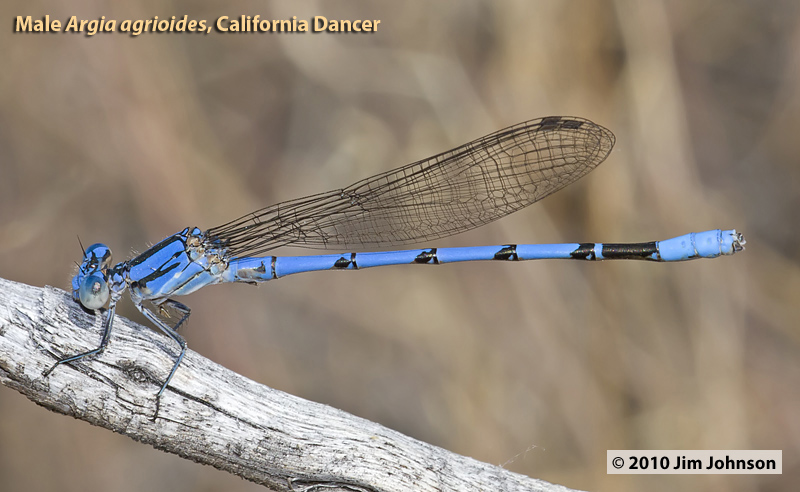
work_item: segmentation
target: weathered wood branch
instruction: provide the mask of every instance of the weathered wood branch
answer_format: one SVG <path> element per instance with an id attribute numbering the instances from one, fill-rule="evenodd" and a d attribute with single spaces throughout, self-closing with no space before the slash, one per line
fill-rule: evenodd
<path id="1" fill-rule="evenodd" d="M 112 340 L 103 355 L 58 368 L 46 378 L 41 374 L 62 356 L 93 348 L 99 343 L 102 317 L 84 312 L 65 292 L 51 287 L 39 288 L 0 279 L 0 382 L 50 410 L 78 418 L 199 463 L 208 464 L 279 491 L 315 490 L 368 491 L 569 491 L 564 487 L 518 474 L 410 438 L 398 432 L 325 405 L 312 402 L 260 385 L 190 351 L 162 398 L 159 416 L 154 422 L 155 394 L 173 362 L 176 350 L 164 336 L 120 317 L 115 318 Z"/>

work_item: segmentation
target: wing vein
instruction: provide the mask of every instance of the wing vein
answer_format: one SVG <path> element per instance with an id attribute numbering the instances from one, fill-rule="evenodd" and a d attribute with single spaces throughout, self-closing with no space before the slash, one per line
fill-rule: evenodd
<path id="1" fill-rule="evenodd" d="M 512 126 L 435 156 L 359 181 L 348 187 L 292 200 L 261 209 L 206 231 L 206 239 L 224 247 L 230 257 L 258 256 L 278 247 L 288 245 L 321 249 L 393 246 L 440 238 L 473 229 L 525 207 L 561 189 L 591 171 L 608 156 L 616 140 L 610 131 L 585 119 L 574 117 L 545 117 Z"/>

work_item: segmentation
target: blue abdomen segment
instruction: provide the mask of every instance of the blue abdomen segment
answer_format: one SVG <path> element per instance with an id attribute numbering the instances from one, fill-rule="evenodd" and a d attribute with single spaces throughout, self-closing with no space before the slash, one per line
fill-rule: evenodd
<path id="1" fill-rule="evenodd" d="M 619 259 L 634 259 L 663 262 L 688 260 L 698 258 L 713 258 L 723 255 L 730 255 L 743 249 L 744 238 L 733 230 L 725 231 L 713 230 L 697 233 L 693 233 L 662 241 L 623 244 L 599 243 L 530 244 L 448 248 L 429 248 L 383 252 L 368 252 L 289 257 L 242 258 L 230 260 L 228 270 L 224 273 L 223 281 L 260 282 L 302 272 L 329 270 L 355 270 L 379 266 L 409 264 L 434 264 L 484 260 L 501 261 L 520 261 L 540 259 L 574 259 L 588 261 Z"/>
<path id="2" fill-rule="evenodd" d="M 698 258 L 713 258 L 723 255 L 731 255 L 743 249 L 744 238 L 734 230 L 723 231 L 719 230 L 712 230 L 703 232 L 689 234 L 658 242 L 658 246 L 662 261 L 680 261 Z"/>

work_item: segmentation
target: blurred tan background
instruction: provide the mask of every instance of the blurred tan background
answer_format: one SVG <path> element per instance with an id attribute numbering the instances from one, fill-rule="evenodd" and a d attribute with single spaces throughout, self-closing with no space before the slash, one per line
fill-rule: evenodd
<path id="1" fill-rule="evenodd" d="M 734 492 L 792 490 L 800 477 L 800 330 L 800 236 L 796 212 L 800 202 L 800 4 L 794 1 L 688 1 L 246 2 L 94 2 L 6 1 L 0 7 L 0 275 L 15 281 L 66 288 L 81 255 L 77 240 L 108 243 L 118 261 L 187 226 L 211 227 L 277 201 L 332 189 L 442 151 L 511 124 L 545 115 L 582 115 L 615 131 L 618 143 L 607 161 L 582 181 L 527 210 L 470 233 L 436 242 L 435 246 L 574 241 L 645 241 L 713 228 L 736 228 L 746 234 L 748 250 L 733 257 L 679 264 L 544 262 L 385 268 L 352 273 L 317 273 L 290 277 L 255 288 L 243 285 L 214 286 L 182 299 L 194 312 L 184 333 L 192 349 L 263 384 L 351 412 L 446 449 L 572 488 L 614 491 L 725 490 Z M 264 490 L 257 486 L 38 407 L 5 387 L 0 390 L 0 490 L 160 491 Z M 381 19 L 376 34 L 147 34 L 134 38 L 121 34 L 12 34 L 16 15 L 117 19 L 183 16 L 199 19 L 258 14 L 265 18 Z M 606 476 L 606 449 L 783 449 L 783 476 Z M 126 298 L 117 313 L 145 323 Z"/>

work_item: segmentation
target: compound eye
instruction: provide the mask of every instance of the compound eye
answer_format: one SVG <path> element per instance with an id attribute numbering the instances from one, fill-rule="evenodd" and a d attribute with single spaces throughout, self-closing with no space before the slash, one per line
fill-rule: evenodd
<path id="1" fill-rule="evenodd" d="M 85 252 L 85 259 L 91 259 L 90 264 L 97 265 L 97 269 L 104 269 L 110 266 L 112 259 L 111 251 L 105 244 L 97 243 L 88 247 Z"/>
<path id="2" fill-rule="evenodd" d="M 101 308 L 106 304 L 109 298 L 109 289 L 106 279 L 100 274 L 91 274 L 84 278 L 79 290 L 79 296 L 81 304 L 87 309 L 94 310 Z"/>

